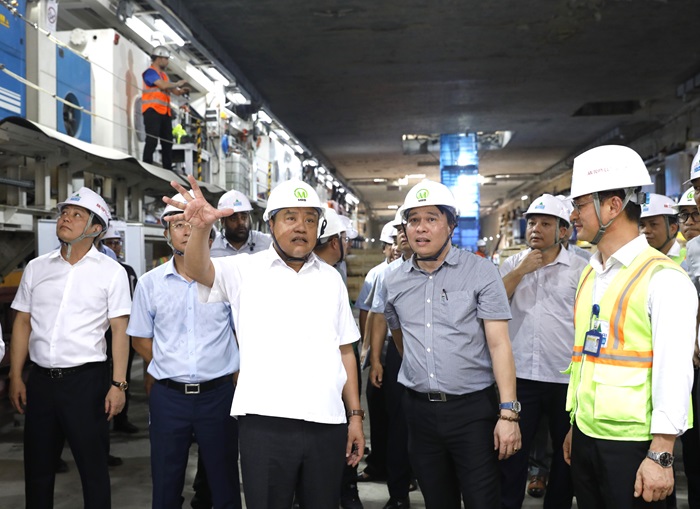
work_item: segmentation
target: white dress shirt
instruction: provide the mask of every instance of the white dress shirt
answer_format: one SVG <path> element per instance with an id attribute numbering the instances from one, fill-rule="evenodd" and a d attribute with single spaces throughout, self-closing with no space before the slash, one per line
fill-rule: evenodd
<path id="1" fill-rule="evenodd" d="M 29 341 L 29 354 L 32 361 L 44 368 L 68 368 L 91 362 L 106 361 L 106 348 L 105 333 L 112 318 L 129 315 L 131 304 L 130 289 L 126 271 L 118 262 L 99 252 L 93 246 L 81 260 L 72 265 L 63 258 L 58 249 L 30 261 L 24 271 L 17 294 L 11 308 L 30 314 L 31 331 Z"/>
<path id="2" fill-rule="evenodd" d="M 510 299 L 512 319 L 509 323 L 509 331 L 516 368 L 516 376 L 523 379 L 567 384 L 570 376 L 561 373 L 569 365 L 574 344 L 574 321 L 573 311 L 577 287 L 582 270 L 588 264 L 585 259 L 570 252 L 562 247 L 554 261 L 549 264 L 523 276 Z M 533 250 L 527 249 L 507 258 L 500 267 L 500 276 L 505 277 Z"/>
<path id="3" fill-rule="evenodd" d="M 680 435 L 688 428 L 688 411 L 693 380 L 693 367 L 692 360 L 696 335 L 695 330 L 695 320 L 698 304 L 698 299 L 694 287 L 686 275 L 674 269 L 664 269 L 656 272 L 651 278 L 647 305 L 652 327 L 653 362 L 652 369 L 652 409 L 651 434 Z M 647 248 L 648 244 L 644 236 L 639 236 L 619 249 L 608 259 L 605 268 L 602 264 L 600 252 L 594 253 L 589 262 L 595 272 L 593 300 L 597 304 L 622 266 L 629 266 L 637 256 Z"/>
<path id="4" fill-rule="evenodd" d="M 267 251 L 251 255 L 232 256 L 212 259 L 215 270 L 215 279 L 212 289 L 198 284 L 200 299 L 206 302 L 230 301 L 240 350 L 240 373 L 231 412 L 234 416 L 252 414 L 304 420 L 314 422 L 333 424 L 346 422 L 342 391 L 347 378 L 339 347 L 357 341 L 360 335 L 351 312 L 347 291 L 338 272 L 313 254 L 298 272 L 287 266 L 271 246 Z"/>

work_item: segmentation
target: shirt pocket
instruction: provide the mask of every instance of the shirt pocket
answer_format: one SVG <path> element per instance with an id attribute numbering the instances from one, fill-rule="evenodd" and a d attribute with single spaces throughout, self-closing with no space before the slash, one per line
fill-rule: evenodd
<path id="1" fill-rule="evenodd" d="M 440 294 L 440 300 L 443 308 L 446 314 L 446 319 L 444 323 L 449 324 L 453 324 L 458 330 L 463 330 L 463 326 L 468 320 L 476 318 L 476 302 L 473 293 L 468 291 L 447 291 L 443 290 Z"/>
<path id="2" fill-rule="evenodd" d="M 637 423 L 645 423 L 647 419 L 647 413 L 650 402 L 650 384 L 648 380 L 651 371 L 645 368 L 623 367 L 601 364 L 596 364 L 593 373 L 593 380 L 595 387 L 594 415 L 595 419 Z"/>

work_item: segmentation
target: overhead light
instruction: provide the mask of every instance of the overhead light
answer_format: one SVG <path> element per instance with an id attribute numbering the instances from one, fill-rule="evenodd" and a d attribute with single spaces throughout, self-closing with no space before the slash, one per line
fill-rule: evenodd
<path id="1" fill-rule="evenodd" d="M 396 180 L 396 184 L 399 186 L 407 186 L 408 184 L 408 178 L 404 177 L 405 178 L 400 178 Z"/>
<path id="2" fill-rule="evenodd" d="M 481 185 L 482 183 L 483 185 L 486 180 L 486 177 L 480 174 L 478 174 L 477 177 L 477 183 Z"/>
<path id="3" fill-rule="evenodd" d="M 154 23 L 155 28 L 159 31 L 166 35 L 171 41 L 180 47 L 184 46 L 185 42 L 167 23 L 161 19 L 157 19 Z"/>
<path id="4" fill-rule="evenodd" d="M 373 182 L 378 183 L 382 183 L 387 181 L 387 179 L 383 178 L 375 178 L 374 177 Z"/>
<path id="5" fill-rule="evenodd" d="M 493 241 L 494 237 L 493 239 L 493 236 L 490 236 L 489 239 L 489 241 Z"/>
<path id="6" fill-rule="evenodd" d="M 190 63 L 185 63 L 185 73 L 189 75 L 192 78 L 202 87 L 204 92 L 208 92 L 215 87 L 213 82 L 199 69 Z"/>
<path id="7" fill-rule="evenodd" d="M 307 159 L 302 163 L 305 165 L 316 167 L 318 166 L 318 162 L 314 159 Z"/>
<path id="8" fill-rule="evenodd" d="M 326 187 L 330 190 L 334 189 L 333 188 L 333 185 L 332 180 L 327 180 L 326 183 Z"/>
<path id="9" fill-rule="evenodd" d="M 230 81 L 214 67 L 210 67 L 205 70 L 206 74 L 210 77 L 216 82 L 220 82 L 224 84 L 224 86 L 228 86 L 230 83 Z M 230 99 L 235 103 L 237 102 Z"/>
<path id="10" fill-rule="evenodd" d="M 375 242 L 375 238 L 371 238 L 370 241 L 370 242 L 374 243 Z"/>
<path id="11" fill-rule="evenodd" d="M 258 119 L 265 123 L 269 123 L 268 124 L 272 122 L 272 120 L 268 114 L 263 110 L 262 109 L 258 111 Z"/>
<path id="12" fill-rule="evenodd" d="M 333 186 L 336 187 L 340 187 L 340 183 L 336 181 L 333 181 Z"/>
<path id="13" fill-rule="evenodd" d="M 501 236 L 500 233 L 495 236 L 497 237 L 495 238 L 500 239 Z"/>
<path id="14" fill-rule="evenodd" d="M 245 95 L 238 89 L 234 89 L 226 93 L 226 97 L 232 102 L 237 105 L 245 105 L 250 104 L 250 99 Z"/>
<path id="15" fill-rule="evenodd" d="M 529 196 L 527 195 L 523 195 L 522 197 L 521 195 L 521 200 L 524 201 L 528 200 Z"/>
<path id="16" fill-rule="evenodd" d="M 318 167 L 318 172 L 322 174 L 325 174 L 326 172 L 325 168 L 323 167 Z"/>
<path id="17" fill-rule="evenodd" d="M 155 46 L 158 42 L 156 41 L 154 44 L 154 38 L 155 32 L 145 23 L 135 16 L 132 16 L 126 19 L 125 24 L 134 32 L 145 41 L 149 43 L 151 46 Z"/>
<path id="18" fill-rule="evenodd" d="M 273 131 L 270 131 L 269 133 L 269 137 L 274 140 L 278 140 L 279 138 L 277 134 Z"/>
<path id="19" fill-rule="evenodd" d="M 410 174 L 405 176 L 405 178 L 410 179 L 422 179 L 426 178 L 426 174 Z"/>
<path id="20" fill-rule="evenodd" d="M 355 205 L 359 204 L 359 199 L 352 194 L 353 193 L 348 192 L 345 198 L 347 202 L 352 204 Z"/>
<path id="21" fill-rule="evenodd" d="M 286 141 L 289 141 L 291 138 L 288 133 L 284 130 L 283 129 L 279 129 L 279 130 L 274 131 L 278 136 L 282 138 Z"/>
<path id="22" fill-rule="evenodd" d="M 393 210 L 397 210 L 399 207 L 398 205 L 390 205 L 386 208 Z"/>
<path id="23" fill-rule="evenodd" d="M 294 144 L 292 147 L 294 151 L 300 154 L 302 154 L 304 153 L 304 149 L 299 145 L 298 144 Z"/>

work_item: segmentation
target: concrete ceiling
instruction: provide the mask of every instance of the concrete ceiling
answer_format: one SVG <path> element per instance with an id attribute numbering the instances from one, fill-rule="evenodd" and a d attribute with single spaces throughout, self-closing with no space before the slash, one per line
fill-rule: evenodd
<path id="1" fill-rule="evenodd" d="M 438 179 L 437 153 L 403 156 L 401 136 L 410 133 L 432 134 L 474 131 L 512 130 L 515 134 L 505 149 L 481 153 L 480 170 L 481 175 L 512 175 L 494 186 L 482 186 L 482 208 L 522 183 L 513 174 L 538 174 L 566 160 L 600 138 L 623 144 L 661 124 L 684 106 L 676 87 L 695 75 L 700 65 L 696 23 L 700 16 L 700 3 L 696 0 L 478 0 L 388 0 L 376 1 L 256 0 L 198 0 L 195 4 L 178 0 L 161 0 L 185 22 L 194 18 L 227 53 L 257 90 L 270 109 L 298 138 L 322 155 L 377 212 L 387 214 L 387 205 L 401 202 L 407 189 L 387 191 L 386 184 L 370 182 L 375 178 L 394 179 L 419 172 Z M 613 102 L 605 115 L 573 115 L 586 103 Z"/>

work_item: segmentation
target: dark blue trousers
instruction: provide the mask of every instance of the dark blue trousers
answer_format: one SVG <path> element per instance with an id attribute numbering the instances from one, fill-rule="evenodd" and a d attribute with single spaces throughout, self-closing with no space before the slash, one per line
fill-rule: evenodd
<path id="1" fill-rule="evenodd" d="M 186 395 L 157 383 L 153 385 L 149 398 L 150 419 L 151 461 L 153 484 L 153 509 L 164 509 L 181 508 L 184 499 L 182 495 L 190 445 L 196 440 L 206 469 L 215 509 L 240 509 L 241 503 L 238 470 L 238 436 L 237 421 L 229 415 L 235 387 L 231 384 L 224 384 L 214 389 L 194 395 Z"/>

